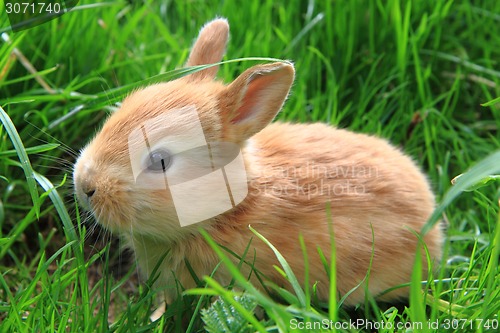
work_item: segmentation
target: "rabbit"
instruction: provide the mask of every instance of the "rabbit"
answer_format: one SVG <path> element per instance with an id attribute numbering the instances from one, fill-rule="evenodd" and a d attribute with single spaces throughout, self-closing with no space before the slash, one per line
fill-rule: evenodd
<path id="1" fill-rule="evenodd" d="M 308 260 L 309 285 L 315 285 L 318 300 L 328 302 L 330 285 L 328 273 L 318 252 L 319 247 L 329 263 L 333 235 L 336 257 L 336 284 L 338 297 L 347 295 L 343 305 L 352 306 L 364 302 L 367 293 L 383 301 L 398 301 L 408 298 L 408 288 L 400 288 L 384 293 L 387 289 L 410 282 L 417 249 L 423 247 L 417 236 L 435 208 L 435 198 L 426 177 L 410 157 L 384 139 L 337 128 L 323 123 L 302 124 L 273 121 L 282 108 L 294 81 L 295 71 L 292 63 L 285 61 L 252 66 L 227 85 L 215 79 L 229 36 L 229 26 L 226 19 L 218 18 L 203 26 L 190 52 L 186 66 L 215 65 L 169 82 L 151 85 L 130 94 L 81 153 L 74 166 L 75 191 L 79 204 L 92 212 L 98 222 L 108 230 L 121 236 L 134 252 L 140 272 L 148 278 L 159 262 L 157 287 L 164 289 L 165 301 L 170 304 L 179 294 L 178 285 L 186 289 L 197 287 L 186 261 L 198 277 L 212 274 L 220 259 L 201 233 L 201 228 L 218 244 L 241 256 L 249 245 L 246 260 L 249 264 L 240 266 L 257 288 L 264 288 L 254 273 L 249 275 L 252 265 L 267 282 L 293 291 L 288 280 L 272 266 L 280 264 L 271 248 L 255 236 L 249 225 L 267 239 L 284 256 L 300 283 L 305 282 L 306 266 L 298 237 L 303 237 Z M 224 161 L 241 159 L 237 164 L 244 169 L 246 188 L 230 208 L 185 225 L 180 222 L 178 205 L 174 203 L 173 186 L 190 183 L 189 176 L 169 185 L 170 174 L 178 173 L 196 163 L 193 156 L 184 156 L 182 152 L 204 144 L 227 143 L 234 148 Z M 424 279 L 429 267 L 438 263 L 442 254 L 443 232 L 438 225 L 422 237 L 427 251 L 421 250 Z M 211 193 L 199 187 L 188 187 L 192 194 L 184 197 L 182 209 L 196 215 L 207 200 L 214 208 L 223 202 L 218 199 L 211 200 Z M 225 267 L 219 266 L 213 277 L 223 285 L 233 278 Z M 135 136 L 147 130 L 152 132 L 141 145 Z M 227 172 L 226 178 L 237 177 L 236 173 Z M 212 170 L 230 169 L 221 164 Z M 237 264 L 240 259 L 227 254 Z M 134 170 L 140 170 L 141 176 L 136 177 Z M 432 262 L 427 262 L 427 252 Z"/>

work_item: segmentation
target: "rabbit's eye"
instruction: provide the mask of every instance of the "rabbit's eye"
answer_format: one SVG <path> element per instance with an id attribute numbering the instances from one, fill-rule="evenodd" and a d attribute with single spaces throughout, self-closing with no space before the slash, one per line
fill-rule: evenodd
<path id="1" fill-rule="evenodd" d="M 167 150 L 156 150 L 149 153 L 149 160 L 147 169 L 151 171 L 158 172 L 165 172 L 166 170 L 170 165 L 172 160 L 172 157 Z"/>

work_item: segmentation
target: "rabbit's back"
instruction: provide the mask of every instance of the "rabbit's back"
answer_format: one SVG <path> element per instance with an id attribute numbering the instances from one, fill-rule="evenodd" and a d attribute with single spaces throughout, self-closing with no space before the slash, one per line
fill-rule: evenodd
<path id="1" fill-rule="evenodd" d="M 252 150 L 247 156 L 256 164 L 250 166 L 253 177 L 272 178 L 280 182 L 288 182 L 299 184 L 300 190 L 294 195 L 285 195 L 290 200 L 300 200 L 319 199 L 331 201 L 334 208 L 338 202 L 341 207 L 352 207 L 373 212 L 391 212 L 411 217 L 427 215 L 434 209 L 434 197 L 426 178 L 411 158 L 383 139 L 368 135 L 335 128 L 322 123 L 308 124 L 294 124 L 277 122 L 268 126 L 252 138 L 246 150 Z"/>

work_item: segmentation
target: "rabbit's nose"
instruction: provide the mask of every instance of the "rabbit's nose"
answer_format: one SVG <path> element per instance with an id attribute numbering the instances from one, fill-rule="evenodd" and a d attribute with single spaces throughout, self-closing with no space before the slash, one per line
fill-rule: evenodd
<path id="1" fill-rule="evenodd" d="M 88 163 L 84 163 L 78 164 L 75 167 L 74 179 L 77 195 L 78 193 L 81 195 L 82 199 L 87 200 L 92 198 L 96 192 L 97 188 L 96 185 L 94 168 Z"/>
<path id="2" fill-rule="evenodd" d="M 94 184 L 91 182 L 87 180 L 83 180 L 78 183 L 80 183 L 81 193 L 83 193 L 85 195 L 86 199 L 90 199 L 95 193 L 96 192 L 96 188 Z"/>
<path id="3" fill-rule="evenodd" d="M 96 192 L 95 188 L 91 188 L 84 190 L 84 194 L 89 198 L 91 198 L 94 194 Z"/>
<path id="4" fill-rule="evenodd" d="M 81 183 L 81 187 L 83 194 L 85 194 L 86 197 L 90 199 L 95 193 L 96 192 L 96 188 L 95 187 L 91 182 L 87 181 L 82 181 Z"/>

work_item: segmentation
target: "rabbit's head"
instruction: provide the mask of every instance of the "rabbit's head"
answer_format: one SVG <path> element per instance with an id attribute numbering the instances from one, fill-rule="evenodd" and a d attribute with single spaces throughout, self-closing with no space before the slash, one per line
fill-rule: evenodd
<path id="1" fill-rule="evenodd" d="M 91 211 L 100 223 L 112 231 L 122 231 L 154 236 L 180 230 L 178 214 L 179 207 L 174 204 L 172 189 L 175 185 L 188 184 L 193 178 L 207 176 L 206 168 L 216 171 L 241 154 L 239 150 L 249 138 L 270 123 L 282 107 L 294 79 L 294 67 L 287 62 L 257 65 L 247 70 L 229 85 L 214 80 L 218 68 L 217 64 L 174 81 L 153 85 L 134 92 L 124 100 L 120 109 L 110 116 L 99 133 L 83 150 L 75 165 L 74 174 L 75 190 L 80 203 Z M 191 51 L 186 66 L 194 66 L 220 63 L 225 51 L 229 28 L 227 21 L 223 19 L 216 19 L 203 27 Z M 211 194 L 209 189 L 198 186 L 193 194 L 186 193 L 179 197 L 196 212 L 200 193 Z M 210 166 L 203 162 L 205 155 L 209 156 Z"/>

